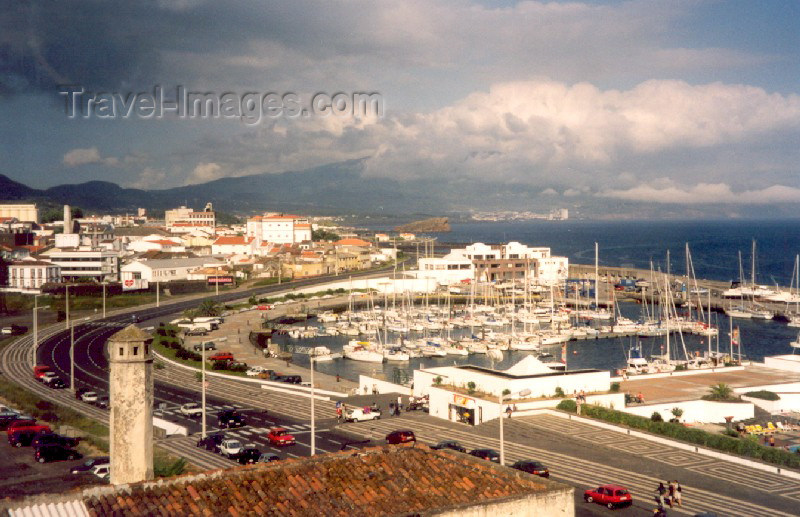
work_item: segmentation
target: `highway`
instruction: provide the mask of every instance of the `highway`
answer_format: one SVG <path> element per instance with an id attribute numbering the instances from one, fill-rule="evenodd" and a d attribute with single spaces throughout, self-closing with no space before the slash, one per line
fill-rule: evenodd
<path id="1" fill-rule="evenodd" d="M 549 466 L 553 479 L 576 486 L 576 515 L 608 515 L 611 510 L 581 501 L 583 489 L 606 483 L 618 483 L 627 487 L 634 496 L 634 506 L 624 512 L 631 515 L 652 515 L 654 490 L 660 480 L 679 479 L 684 488 L 684 507 L 669 510 L 669 515 L 692 515 L 711 510 L 718 515 L 797 516 L 800 505 L 800 481 L 776 474 L 752 471 L 725 461 L 697 455 L 598 428 L 576 421 L 542 415 L 508 420 L 505 426 L 507 463 L 520 459 L 537 459 Z M 215 415 L 223 405 L 233 404 L 241 409 L 248 421 L 245 427 L 224 431 L 227 437 L 254 444 L 264 452 L 272 452 L 283 458 L 307 456 L 311 453 L 310 401 L 307 395 L 267 390 L 242 381 L 208 378 L 209 433 L 217 429 Z M 362 423 L 338 424 L 334 418 L 334 400 L 316 400 L 316 452 L 328 452 L 383 443 L 386 434 L 397 429 L 413 429 L 420 442 L 432 444 L 444 439 L 456 439 L 468 448 L 487 447 L 499 449 L 497 421 L 473 427 L 446 421 L 418 412 Z M 236 464 L 232 460 L 197 447 L 199 421 L 182 416 L 177 409 L 185 402 L 199 402 L 199 385 L 193 372 L 170 366 L 155 370 L 155 415 L 187 427 L 193 435 L 168 437 L 157 441 L 160 446 L 205 469 L 225 468 Z M 107 338 L 130 322 L 130 313 L 123 312 L 105 319 L 82 323 L 75 328 L 76 387 L 85 387 L 108 393 L 107 365 L 103 351 Z M 31 368 L 31 335 L 4 348 L 0 356 L 0 367 L 12 378 L 40 396 L 73 408 L 104 423 L 108 421 L 108 411 L 76 400 L 69 390 L 51 390 L 33 379 Z M 62 324 L 40 331 L 39 362 L 53 366 L 65 380 L 69 379 L 69 334 Z M 154 321 L 199 304 L 200 299 L 135 310 L 141 322 Z M 276 425 L 285 426 L 297 439 L 296 445 L 279 449 L 270 446 L 266 439 L 268 428 Z M 228 300 L 251 296 L 245 292 L 229 295 Z"/>

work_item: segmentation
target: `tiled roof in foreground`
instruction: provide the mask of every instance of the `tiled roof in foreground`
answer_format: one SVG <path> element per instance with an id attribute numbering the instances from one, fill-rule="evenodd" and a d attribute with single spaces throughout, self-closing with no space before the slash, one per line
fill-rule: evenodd
<path id="1" fill-rule="evenodd" d="M 90 516 L 117 515 L 144 516 L 216 515 L 347 516 L 403 515 L 434 512 L 445 509 L 525 496 L 539 492 L 562 491 L 565 487 L 476 458 L 448 451 L 432 451 L 421 444 L 415 447 L 387 446 L 321 455 L 314 457 L 218 471 L 85 493 L 83 499 Z"/>

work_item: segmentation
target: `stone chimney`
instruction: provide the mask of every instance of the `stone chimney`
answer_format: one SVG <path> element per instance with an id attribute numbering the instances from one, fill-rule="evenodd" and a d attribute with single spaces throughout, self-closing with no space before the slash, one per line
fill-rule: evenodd
<path id="1" fill-rule="evenodd" d="M 153 479 L 153 360 L 150 348 L 151 336 L 134 325 L 130 325 L 112 336 L 108 341 L 108 356 L 110 364 L 109 384 L 110 388 L 110 482 L 114 485 L 139 482 Z"/>

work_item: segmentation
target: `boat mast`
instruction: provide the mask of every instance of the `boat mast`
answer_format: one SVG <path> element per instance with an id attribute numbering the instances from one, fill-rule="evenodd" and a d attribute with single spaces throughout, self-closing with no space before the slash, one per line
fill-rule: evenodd
<path id="1" fill-rule="evenodd" d="M 595 242 L 595 311 L 599 311 L 599 247 L 597 242 Z"/>

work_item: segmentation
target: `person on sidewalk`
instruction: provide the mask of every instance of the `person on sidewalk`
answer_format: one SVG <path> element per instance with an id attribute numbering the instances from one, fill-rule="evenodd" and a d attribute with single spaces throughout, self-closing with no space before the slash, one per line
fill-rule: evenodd
<path id="1" fill-rule="evenodd" d="M 509 404 L 506 409 L 505 411 L 507 415 L 507 419 L 508 417 L 510 420 L 513 410 Z"/>

